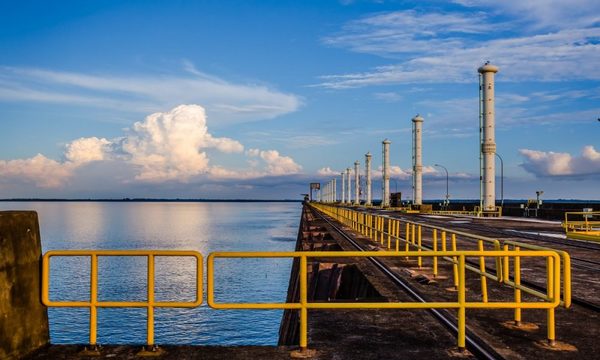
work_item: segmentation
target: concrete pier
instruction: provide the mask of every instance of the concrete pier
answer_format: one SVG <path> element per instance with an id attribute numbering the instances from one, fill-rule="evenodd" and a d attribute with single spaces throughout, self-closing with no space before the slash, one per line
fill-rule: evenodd
<path id="1" fill-rule="evenodd" d="M 46 309 L 41 302 L 40 262 L 41 256 L 41 241 L 37 213 L 32 211 L 1 211 L 0 216 L 0 359 L 18 359 L 48 343 L 49 339 L 49 329 Z"/>

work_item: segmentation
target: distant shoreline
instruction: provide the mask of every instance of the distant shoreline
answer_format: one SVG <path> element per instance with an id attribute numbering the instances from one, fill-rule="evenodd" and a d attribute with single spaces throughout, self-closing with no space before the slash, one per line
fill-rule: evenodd
<path id="1" fill-rule="evenodd" d="M 283 202 L 302 202 L 302 200 L 294 200 L 290 199 L 276 200 L 246 199 L 169 199 L 139 198 L 108 199 L 96 199 L 92 198 L 88 199 L 56 199 L 34 198 L 16 198 L 14 199 L 0 199 L 0 202 L 239 202 Z"/>
<path id="2" fill-rule="evenodd" d="M 84 199 L 76 198 L 72 199 L 52 198 L 14 198 L 10 199 L 0 199 L 0 202 L 218 202 L 241 203 L 245 202 L 252 203 L 258 203 L 279 202 L 283 203 L 302 202 L 302 199 L 213 199 L 192 199 L 170 198 L 132 198 L 112 199 L 92 198 Z M 563 199 L 544 199 L 545 203 L 600 203 L 600 200 Z M 459 204 L 466 204 L 479 203 L 479 199 L 454 199 L 450 203 Z M 527 202 L 527 199 L 505 199 L 505 204 L 511 204 Z M 431 200 L 424 200 L 424 203 L 434 203 L 444 201 L 440 199 L 435 199 Z"/>

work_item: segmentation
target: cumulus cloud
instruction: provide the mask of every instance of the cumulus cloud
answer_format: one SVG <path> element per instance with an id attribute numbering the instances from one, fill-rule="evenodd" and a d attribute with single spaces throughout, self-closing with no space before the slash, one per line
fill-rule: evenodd
<path id="1" fill-rule="evenodd" d="M 66 160 L 75 164 L 81 164 L 93 161 L 105 160 L 107 155 L 110 151 L 109 146 L 111 142 L 104 138 L 91 137 L 89 138 L 80 138 L 71 142 L 71 143 L 67 145 L 65 155 Z"/>
<path id="2" fill-rule="evenodd" d="M 238 141 L 227 138 L 214 138 L 208 131 L 206 124 L 206 115 L 203 107 L 196 105 L 181 105 L 168 112 L 151 114 L 142 122 L 136 122 L 131 132 L 122 142 L 122 150 L 130 156 L 131 163 L 140 167 L 141 171 L 135 178 L 139 180 L 158 181 L 172 180 L 187 181 L 190 177 L 206 172 L 209 165 L 209 160 L 204 149 L 213 148 L 226 153 L 243 152 L 243 147 Z"/>
<path id="3" fill-rule="evenodd" d="M 329 167 L 323 167 L 317 171 L 317 174 L 321 176 L 337 176 L 341 174 L 341 171 L 337 171 L 333 170 Z"/>
<path id="4" fill-rule="evenodd" d="M 296 174 L 301 172 L 302 167 L 294 161 L 291 157 L 287 156 L 283 156 L 276 150 L 266 150 L 250 149 L 248 154 L 253 154 L 250 156 L 257 156 L 266 162 L 267 168 L 267 173 L 270 175 L 283 175 Z"/>
<path id="5" fill-rule="evenodd" d="M 0 180 L 11 178 L 16 178 L 21 181 L 30 182 L 41 188 L 54 188 L 62 186 L 72 176 L 72 172 L 75 167 L 73 163 L 61 163 L 48 158 L 41 154 L 28 159 L 21 159 L 5 161 L 0 160 Z"/>
<path id="6" fill-rule="evenodd" d="M 214 137 L 208 130 L 205 109 L 198 105 L 180 105 L 167 112 L 157 112 L 134 124 L 122 137 L 111 139 L 92 137 L 77 139 L 66 145 L 63 162 L 50 159 L 41 154 L 29 159 L 0 161 L 0 180 L 14 179 L 27 181 L 44 188 L 56 188 L 64 185 L 75 175 L 75 170 L 94 162 L 115 162 L 132 170 L 134 178 L 122 179 L 128 182 L 136 181 L 154 183 L 200 181 L 204 175 L 214 180 L 239 178 L 248 179 L 275 176 L 282 176 L 301 173 L 302 167 L 290 157 L 282 155 L 276 150 L 248 149 L 245 154 L 252 163 L 250 169 L 228 169 L 217 164 L 211 166 L 208 150 L 213 150 L 226 154 L 244 154 L 244 146 L 236 140 L 225 137 Z"/>
<path id="7" fill-rule="evenodd" d="M 521 166 L 527 171 L 537 176 L 573 176 L 596 175 L 600 174 L 600 153 L 591 144 L 583 148 L 581 156 L 573 156 L 569 153 L 549 152 L 526 149 L 518 150 L 525 159 L 525 161 Z"/>

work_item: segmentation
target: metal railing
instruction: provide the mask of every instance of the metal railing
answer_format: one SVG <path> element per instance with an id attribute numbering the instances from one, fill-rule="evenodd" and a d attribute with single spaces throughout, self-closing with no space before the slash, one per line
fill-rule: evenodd
<path id="1" fill-rule="evenodd" d="M 547 251 L 554 251 L 561 257 L 563 264 L 563 298 L 560 304 L 567 308 L 571 306 L 571 271 L 569 254 L 565 252 L 523 243 L 505 241 L 445 228 L 402 219 L 397 219 L 342 207 L 320 204 L 311 204 L 313 207 L 364 236 L 380 244 L 390 250 L 400 251 L 400 243 L 404 243 L 404 251 L 414 249 L 420 254 L 440 249 L 445 252 L 449 246 L 451 251 L 464 250 L 473 250 L 484 251 L 490 248 L 495 251 L 506 249 L 506 245 L 516 247 L 520 250 Z M 488 272 L 485 256 L 478 258 L 478 264 L 466 264 L 466 269 L 479 275 L 481 284 L 481 295 L 484 302 L 488 297 L 487 278 L 514 287 L 515 283 L 511 280 L 507 259 L 495 258 L 495 272 Z M 458 287 L 458 260 L 453 257 L 442 257 L 441 259 L 452 263 L 452 272 L 455 289 Z M 520 290 L 543 299 L 543 294 L 538 290 L 519 283 Z M 458 249 L 457 236 L 467 241 L 477 249 Z M 438 257 L 432 256 L 432 268 L 433 276 L 437 277 L 439 272 Z M 428 229 L 431 233 L 430 246 L 424 245 L 423 229 Z M 520 268 L 516 268 L 512 277 L 520 276 Z M 420 269 L 422 265 L 421 255 L 417 257 L 417 263 Z M 404 228 L 404 236 L 401 235 Z"/>
<path id="2" fill-rule="evenodd" d="M 94 348 L 97 344 L 97 308 L 129 308 L 133 307 L 142 308 L 147 308 L 147 346 L 154 346 L 154 309 L 158 307 L 165 308 L 191 308 L 199 306 L 202 302 L 203 292 L 203 264 L 202 255 L 195 251 L 165 250 L 53 250 L 44 254 L 42 264 L 42 303 L 48 307 L 88 307 L 90 312 L 90 321 L 89 344 Z M 98 301 L 98 258 L 101 256 L 136 257 L 147 257 L 147 301 Z M 154 296 L 155 262 L 155 257 L 194 257 L 196 261 L 196 300 L 192 302 L 172 302 L 156 301 Z M 50 262 L 51 257 L 90 257 L 91 261 L 90 290 L 90 300 L 72 301 L 54 301 L 50 300 L 49 288 Z"/>
<path id="3" fill-rule="evenodd" d="M 555 338 L 554 323 L 554 309 L 560 305 L 560 257 L 556 252 L 548 250 L 503 250 L 501 251 L 431 251 L 427 252 L 409 251 L 335 251 L 299 252 L 219 252 L 211 253 L 207 259 L 207 302 L 210 307 L 216 309 L 236 309 L 265 310 L 288 309 L 300 311 L 300 320 L 299 343 L 301 350 L 306 350 L 308 346 L 308 310 L 325 309 L 452 309 L 458 309 L 458 333 L 457 344 L 459 348 L 466 348 L 466 309 L 515 309 L 515 311 L 523 309 L 547 309 L 549 319 L 547 336 L 549 341 L 553 342 Z M 418 256 L 453 258 L 457 259 L 458 278 L 457 301 L 435 302 L 311 302 L 308 298 L 308 258 L 377 257 L 420 257 Z M 215 270 L 214 261 L 218 258 L 299 258 L 299 302 L 265 303 L 219 303 L 215 301 Z M 526 257 L 540 257 L 546 259 L 546 284 L 547 292 L 541 300 L 537 298 L 529 302 L 523 301 L 515 291 L 514 301 L 467 301 L 465 272 L 467 268 L 467 259 L 471 257 L 476 258 L 486 257 L 520 259 Z"/>
<path id="4" fill-rule="evenodd" d="M 565 212 L 565 219 L 561 226 L 565 229 L 567 238 L 581 240 L 585 240 L 600 241 L 600 211 L 586 211 L 582 212 Z"/>

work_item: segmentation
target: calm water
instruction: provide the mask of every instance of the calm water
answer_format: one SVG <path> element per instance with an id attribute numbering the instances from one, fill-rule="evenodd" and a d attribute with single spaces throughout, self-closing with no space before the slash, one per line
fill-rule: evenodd
<path id="1" fill-rule="evenodd" d="M 207 203 L 37 202 L 0 202 L 0 210 L 35 210 L 39 212 L 43 251 L 58 249 L 175 249 L 198 250 L 205 257 L 212 251 L 293 251 L 300 217 L 301 205 L 297 203 Z M 213 310 L 207 307 L 205 303 L 196 309 L 155 309 L 155 339 L 158 344 L 276 345 L 282 311 L 226 310 Z M 223 259 L 217 261 L 215 271 L 216 285 L 216 300 L 223 302 L 285 302 L 292 260 L 282 259 Z M 99 300 L 138 301 L 146 299 L 147 266 L 145 257 L 100 257 L 99 262 Z M 195 288 L 195 260 L 186 258 L 163 258 L 156 259 L 156 299 L 166 301 L 193 301 Z M 146 343 L 146 309 L 98 309 L 98 343 Z M 90 260 L 84 257 L 70 258 L 53 258 L 51 265 L 51 300 L 89 300 Z M 89 313 L 87 309 L 50 308 L 49 312 L 52 343 L 88 343 Z"/>

